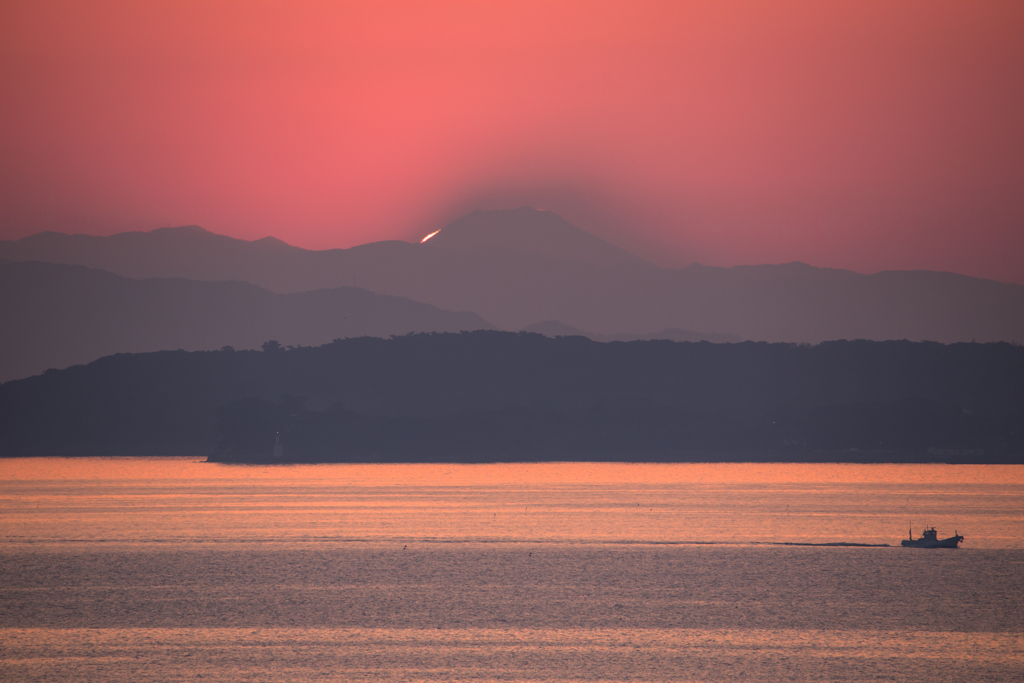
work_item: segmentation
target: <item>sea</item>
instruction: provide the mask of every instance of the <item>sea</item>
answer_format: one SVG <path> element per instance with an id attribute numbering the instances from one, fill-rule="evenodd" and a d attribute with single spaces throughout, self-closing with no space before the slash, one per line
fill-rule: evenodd
<path id="1" fill-rule="evenodd" d="M 1024 681 L 1024 466 L 801 464 L 646 464 L 578 463 L 451 465 L 428 464 L 229 465 L 184 459 L 0 459 L 0 681 L 289 681 Z M 957 550 L 902 548 L 899 541 L 930 527 L 966 538 Z"/>

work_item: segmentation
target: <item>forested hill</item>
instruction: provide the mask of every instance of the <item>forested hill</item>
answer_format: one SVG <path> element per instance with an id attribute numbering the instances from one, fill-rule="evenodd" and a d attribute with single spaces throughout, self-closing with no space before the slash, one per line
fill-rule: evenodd
<path id="1" fill-rule="evenodd" d="M 277 433 L 288 461 L 471 461 L 559 459 L 676 460 L 794 460 L 1024 462 L 1024 348 L 1015 345 L 845 341 L 814 345 L 649 341 L 600 343 L 579 337 L 548 338 L 528 333 L 475 332 L 339 340 L 321 347 L 285 349 L 269 343 L 264 351 L 163 352 L 113 355 L 92 363 L 0 385 L 0 455 L 212 455 L 218 459 L 259 461 L 272 458 Z"/>

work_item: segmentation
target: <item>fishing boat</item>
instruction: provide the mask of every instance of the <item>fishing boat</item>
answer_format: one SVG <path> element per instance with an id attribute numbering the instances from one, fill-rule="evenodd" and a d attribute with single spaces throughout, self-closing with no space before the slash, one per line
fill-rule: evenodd
<path id="1" fill-rule="evenodd" d="M 912 529 L 910 531 L 910 539 L 901 541 L 902 547 L 931 548 L 957 548 L 965 538 L 955 532 L 955 536 L 944 539 L 938 539 L 935 527 L 924 528 L 922 535 L 919 539 L 914 540 Z"/>

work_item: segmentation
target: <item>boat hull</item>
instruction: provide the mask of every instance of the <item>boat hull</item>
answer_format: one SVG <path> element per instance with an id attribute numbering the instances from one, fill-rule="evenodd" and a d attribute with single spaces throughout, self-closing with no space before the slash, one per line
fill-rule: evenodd
<path id="1" fill-rule="evenodd" d="M 959 535 L 943 539 L 933 539 L 903 540 L 900 544 L 904 547 L 927 548 L 957 548 L 962 541 L 964 537 Z"/>

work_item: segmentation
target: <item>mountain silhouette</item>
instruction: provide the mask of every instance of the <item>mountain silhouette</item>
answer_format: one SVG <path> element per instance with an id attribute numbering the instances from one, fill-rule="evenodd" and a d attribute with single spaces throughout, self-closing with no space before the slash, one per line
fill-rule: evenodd
<path id="1" fill-rule="evenodd" d="M 310 253 L 271 237 L 249 242 L 211 233 L 196 225 L 158 229 L 148 232 L 127 232 L 105 237 L 78 234 L 72 235 L 49 231 L 30 236 L 14 242 L 0 242 L 0 256 L 12 260 L 31 260 L 55 263 L 82 265 L 130 278 L 167 277 L 220 281 L 239 280 L 263 285 L 255 275 L 281 268 L 296 267 Z M 298 287 L 272 286 L 273 291 L 281 292 L 317 289 L 303 285 Z"/>
<path id="2" fill-rule="evenodd" d="M 276 294 L 246 282 L 206 282 L 183 279 L 132 279 L 81 266 L 25 261 L 0 264 L 0 382 L 25 377 L 50 369 L 88 362 L 113 353 L 154 351 L 168 349 L 207 350 L 230 346 L 241 349 L 257 348 L 270 339 L 285 345 L 320 345 L 336 338 L 400 335 L 416 331 L 450 331 L 492 329 L 491 325 L 473 313 L 455 313 L 399 297 L 380 295 L 356 288 L 325 289 L 293 294 Z"/>
<path id="3" fill-rule="evenodd" d="M 1024 450 L 1024 348 L 1007 344 L 836 341 L 818 345 L 649 341 L 599 343 L 575 335 L 550 339 L 538 334 L 480 331 L 339 340 L 322 346 L 287 349 L 269 345 L 262 351 L 175 351 L 112 355 L 87 364 L 0 384 L 0 457 L 35 455 L 194 455 L 205 453 L 236 461 L 261 461 L 273 457 L 278 436 L 292 461 L 435 461 L 582 460 L 840 462 L 1023 462 Z"/>
<path id="4" fill-rule="evenodd" d="M 523 207 L 513 210 L 475 211 L 455 221 L 434 234 L 424 244 L 430 248 L 443 248 L 465 252 L 476 252 L 498 249 L 527 254 L 543 258 L 577 261 L 603 266 L 634 266 L 651 264 L 578 228 L 553 212 L 536 210 L 529 207 Z"/>
<path id="5" fill-rule="evenodd" d="M 816 343 L 832 339 L 906 339 L 944 342 L 1024 341 L 1024 286 L 933 271 L 889 271 L 869 275 L 796 263 L 723 268 L 694 265 L 679 269 L 659 268 L 588 235 L 553 214 L 525 208 L 510 211 L 476 212 L 447 226 L 421 245 L 397 241 L 376 242 L 348 249 L 308 251 L 268 238 L 251 242 L 216 235 L 195 227 L 171 228 L 101 237 L 44 233 L 16 241 L 0 242 L 0 258 L 82 264 L 128 277 L 180 277 L 211 281 L 242 280 L 281 293 L 347 286 L 410 299 L 448 310 L 472 311 L 501 329 L 516 330 L 550 319 L 597 336 L 645 337 L 657 330 L 677 330 L 700 336 L 719 335 L 750 340 Z"/>

